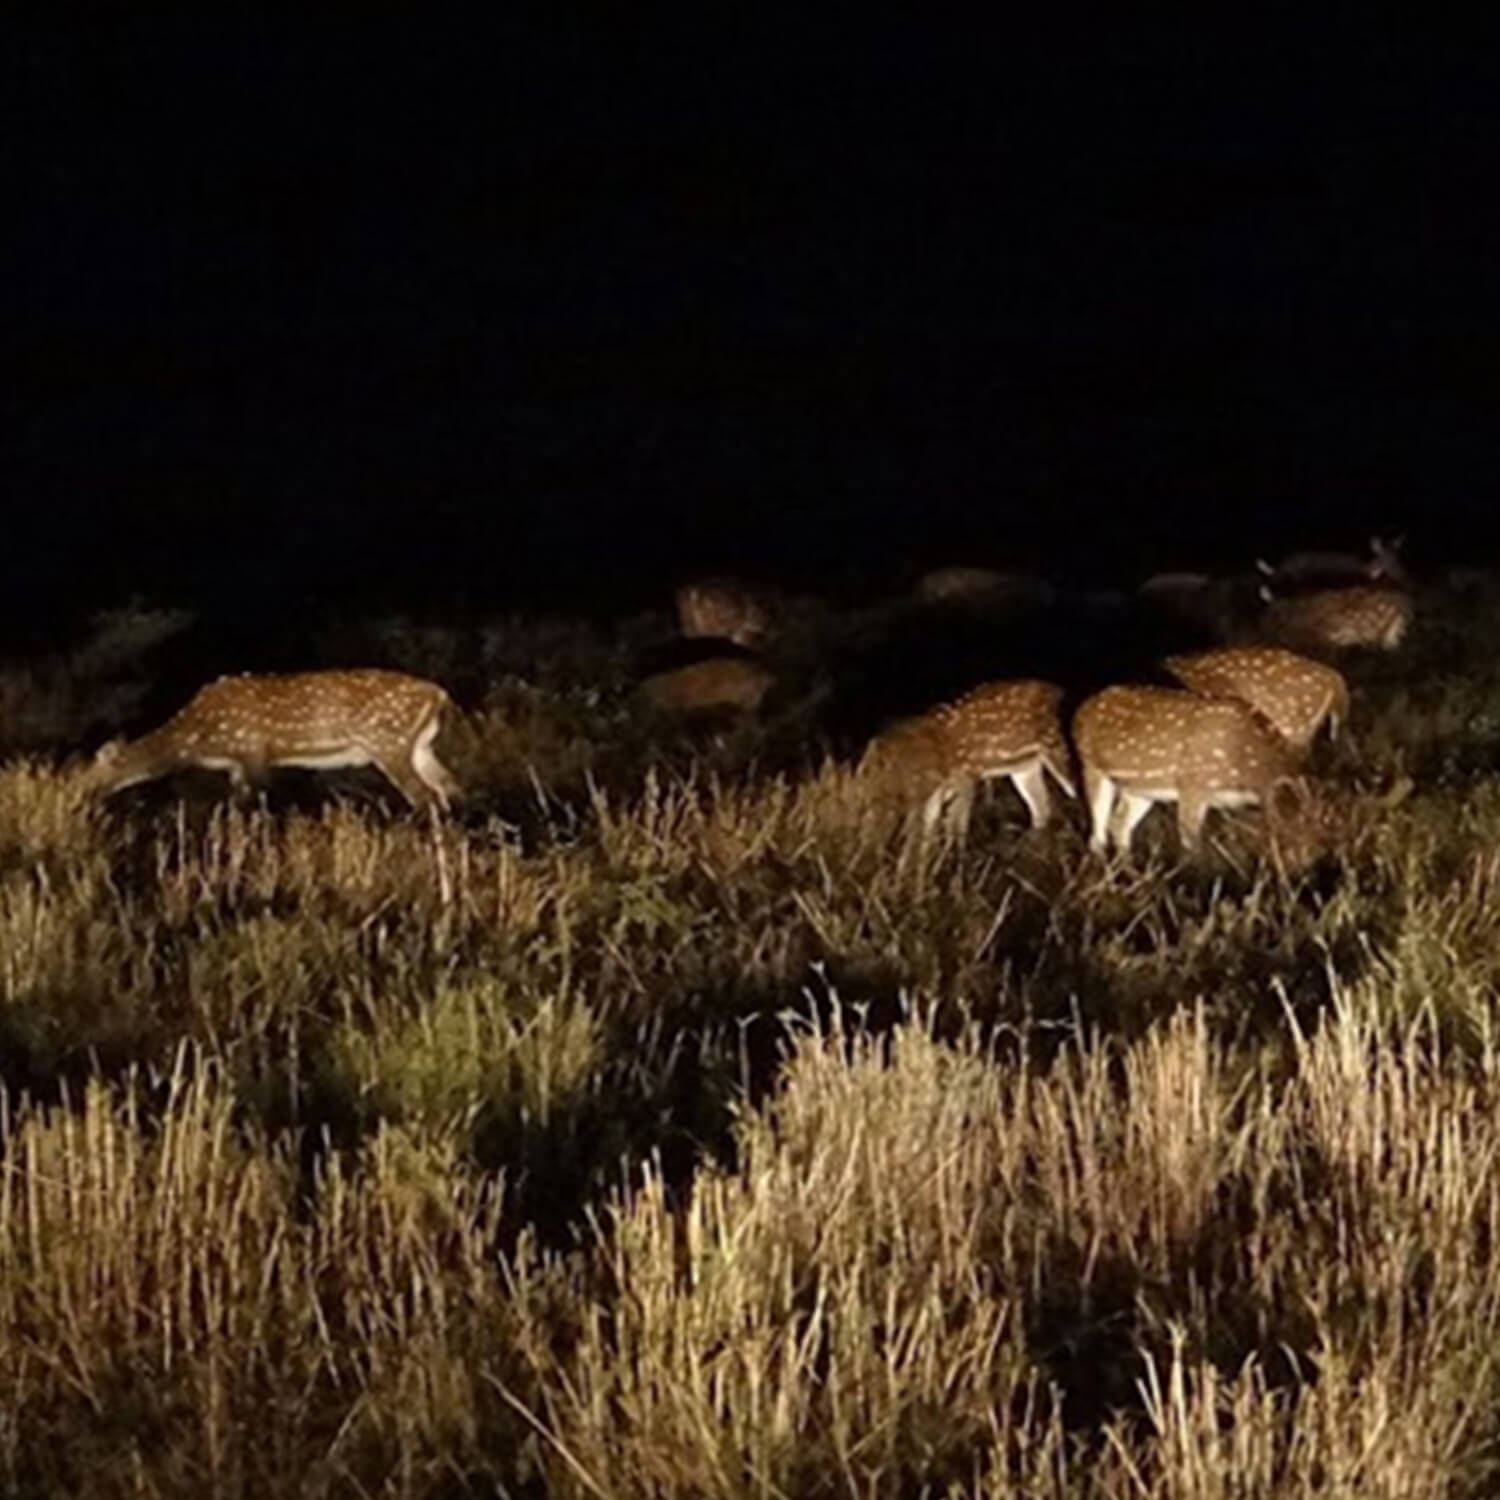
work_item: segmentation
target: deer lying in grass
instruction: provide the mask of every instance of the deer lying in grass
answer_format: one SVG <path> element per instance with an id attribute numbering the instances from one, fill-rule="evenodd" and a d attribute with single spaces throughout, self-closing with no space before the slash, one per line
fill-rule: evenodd
<path id="1" fill-rule="evenodd" d="M 860 765 L 859 775 L 920 801 L 923 836 L 930 836 L 941 824 L 961 840 L 966 833 L 978 784 L 987 779 L 1008 778 L 1027 805 L 1032 826 L 1043 827 L 1052 815 L 1048 777 L 1069 797 L 1077 797 L 1059 710 L 1063 690 L 1051 684 L 1031 679 L 984 684 L 951 703 L 891 726 L 871 743 Z"/>
<path id="2" fill-rule="evenodd" d="M 110 742 L 97 755 L 90 772 L 95 791 L 105 797 L 132 785 L 189 768 L 226 770 L 236 793 L 242 794 L 273 767 L 290 766 L 324 770 L 364 766 L 377 767 L 414 808 L 446 810 L 460 787 L 432 749 L 445 714 L 455 711 L 447 693 L 435 683 L 392 671 L 363 669 L 276 675 L 230 675 L 211 682 L 163 726 L 130 743 Z"/>
<path id="3" fill-rule="evenodd" d="M 768 669 L 753 661 L 737 657 L 713 658 L 658 672 L 644 679 L 640 686 L 641 696 L 659 712 L 687 717 L 730 711 L 752 714 L 757 712 L 776 679 Z"/>
<path id="4" fill-rule="evenodd" d="M 1359 586 L 1318 591 L 1284 598 L 1275 597 L 1268 589 L 1261 592 L 1264 605 L 1258 632 L 1265 637 L 1289 646 L 1323 650 L 1366 647 L 1390 651 L 1398 649 L 1407 635 L 1414 613 L 1412 597 L 1400 589 Z"/>
<path id="5" fill-rule="evenodd" d="M 750 587 L 734 579 L 706 578 L 683 584 L 676 592 L 675 601 L 680 631 L 684 637 L 724 639 L 747 649 L 755 648 L 769 633 L 769 615 L 764 602 Z"/>

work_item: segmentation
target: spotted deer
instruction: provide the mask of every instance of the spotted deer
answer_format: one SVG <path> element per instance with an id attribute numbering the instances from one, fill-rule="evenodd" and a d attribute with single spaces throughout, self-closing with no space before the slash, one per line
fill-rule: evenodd
<path id="1" fill-rule="evenodd" d="M 750 587 L 736 580 L 725 578 L 707 578 L 684 583 L 676 590 L 675 601 L 680 632 L 684 637 L 724 639 L 749 650 L 759 645 L 769 633 L 769 618 L 764 602 Z"/>
<path id="2" fill-rule="evenodd" d="M 1336 669 L 1275 646 L 1237 646 L 1167 657 L 1162 666 L 1186 688 L 1200 696 L 1238 699 L 1257 711 L 1300 757 L 1305 757 L 1325 724 L 1332 738 L 1349 715 L 1349 691 L 1343 675 Z"/>
<path id="3" fill-rule="evenodd" d="M 1369 586 L 1351 586 L 1280 598 L 1263 589 L 1264 606 L 1258 628 L 1260 636 L 1289 646 L 1316 649 L 1373 648 L 1391 651 L 1400 647 L 1412 623 L 1414 608 L 1411 596 L 1403 590 Z"/>
<path id="4" fill-rule="evenodd" d="M 1205 698 L 1184 690 L 1141 686 L 1111 686 L 1079 706 L 1073 720 L 1073 739 L 1080 760 L 1091 825 L 1091 848 L 1104 853 L 1112 842 L 1128 854 L 1135 829 L 1154 804 L 1176 802 L 1180 839 L 1185 850 L 1197 849 L 1209 809 L 1262 806 L 1279 832 L 1299 835 L 1312 832 L 1322 808 L 1310 784 L 1298 775 L 1297 754 L 1247 705 L 1237 700 Z"/>
<path id="5" fill-rule="evenodd" d="M 101 749 L 90 770 L 95 790 L 103 797 L 142 782 L 193 767 L 227 771 L 234 791 L 242 794 L 275 766 L 324 770 L 374 765 L 415 808 L 445 811 L 461 789 L 432 747 L 446 714 L 456 712 L 446 692 L 435 683 L 389 670 L 362 669 L 319 671 L 292 674 L 224 676 L 208 684 L 163 726 L 127 744 L 115 740 Z"/>
<path id="6" fill-rule="evenodd" d="M 1374 535 L 1370 540 L 1370 555 L 1365 558 L 1345 553 L 1322 551 L 1307 551 L 1291 554 L 1273 567 L 1262 559 L 1257 559 L 1256 566 L 1274 588 L 1284 591 L 1314 587 L 1384 583 L 1403 588 L 1407 587 L 1410 581 L 1400 554 L 1405 538 L 1397 537 L 1388 541 Z"/>
<path id="7" fill-rule="evenodd" d="M 1017 680 L 983 684 L 954 701 L 893 725 L 871 742 L 860 764 L 859 776 L 885 786 L 903 800 L 920 801 L 923 836 L 929 836 L 941 825 L 961 840 L 966 835 L 976 789 L 983 780 L 1008 778 L 1027 806 L 1031 825 L 1044 827 L 1052 816 L 1048 777 L 1069 797 L 1077 796 L 1060 714 L 1061 688 L 1038 680 Z"/>

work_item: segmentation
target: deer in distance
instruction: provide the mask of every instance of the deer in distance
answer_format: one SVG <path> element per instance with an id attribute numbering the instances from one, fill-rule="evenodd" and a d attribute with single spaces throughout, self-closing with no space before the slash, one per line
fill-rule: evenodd
<path id="1" fill-rule="evenodd" d="M 1232 698 L 1245 703 L 1263 717 L 1300 758 L 1305 758 L 1320 731 L 1327 725 L 1332 739 L 1349 716 L 1349 691 L 1345 678 L 1335 668 L 1274 646 L 1233 646 L 1167 657 L 1162 666 L 1184 687 L 1201 696 Z"/>
<path id="2" fill-rule="evenodd" d="M 871 743 L 859 765 L 859 777 L 885 785 L 902 796 L 920 799 L 923 836 L 930 836 L 941 825 L 960 840 L 966 835 L 976 791 L 982 780 L 1009 779 L 1027 806 L 1031 826 L 1044 827 L 1052 815 L 1049 778 L 1068 796 L 1077 797 L 1060 712 L 1062 689 L 1048 682 L 1026 679 L 991 683 L 977 687 L 956 700 L 890 726 Z"/>
<path id="3" fill-rule="evenodd" d="M 979 566 L 954 565 L 928 570 L 917 581 L 912 595 L 918 602 L 925 605 L 1012 609 L 1043 608 L 1055 603 L 1056 590 L 1045 580 L 1026 573 L 1001 571 Z"/>
<path id="4" fill-rule="evenodd" d="M 1263 589 L 1264 606 L 1257 633 L 1268 639 L 1293 647 L 1300 646 L 1311 649 L 1339 649 L 1365 647 L 1390 651 L 1398 649 L 1406 637 L 1415 611 L 1411 595 L 1400 589 L 1368 586 L 1351 586 L 1280 598 Z"/>
<path id="5" fill-rule="evenodd" d="M 1081 764 L 1091 826 L 1090 848 L 1103 854 L 1113 842 L 1128 855 L 1136 827 L 1155 804 L 1176 802 L 1179 836 L 1185 852 L 1198 849 L 1207 814 L 1211 808 L 1263 807 L 1277 832 L 1302 834 L 1312 829 L 1318 809 L 1311 785 L 1299 775 L 1297 754 L 1247 704 L 1234 699 L 1201 697 L 1187 690 L 1142 686 L 1112 686 L 1086 700 L 1073 715 L 1073 739 Z"/>
<path id="6" fill-rule="evenodd" d="M 660 712 L 688 717 L 728 711 L 755 714 L 775 682 L 773 674 L 757 662 L 738 656 L 709 659 L 653 673 L 642 681 L 639 691 L 646 702 Z"/>
<path id="7" fill-rule="evenodd" d="M 1255 564 L 1274 590 L 1290 590 L 1364 584 L 1387 584 L 1401 588 L 1407 587 L 1410 581 L 1400 554 L 1406 538 L 1399 536 L 1388 541 L 1378 536 L 1371 536 L 1369 557 L 1364 558 L 1340 552 L 1307 551 L 1291 554 L 1274 566 L 1259 558 Z"/>
<path id="8" fill-rule="evenodd" d="M 224 770 L 236 795 L 243 795 L 273 767 L 297 767 L 321 770 L 375 766 L 414 808 L 445 812 L 461 789 L 432 748 L 446 714 L 457 712 L 445 690 L 433 682 L 385 669 L 357 669 L 281 674 L 224 676 L 206 685 L 163 726 L 129 743 L 114 741 L 101 748 L 90 770 L 93 789 L 105 797 L 132 785 L 190 768 Z"/>
<path id="9" fill-rule="evenodd" d="M 769 619 L 765 605 L 752 589 L 737 580 L 726 578 L 705 578 L 684 583 L 676 590 L 675 603 L 680 632 L 686 638 L 710 638 L 726 640 L 745 649 L 755 649 L 769 633 Z"/>

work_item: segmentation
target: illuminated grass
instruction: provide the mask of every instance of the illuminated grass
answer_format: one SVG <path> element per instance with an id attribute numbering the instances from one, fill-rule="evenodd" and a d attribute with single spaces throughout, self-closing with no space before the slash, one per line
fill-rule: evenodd
<path id="1" fill-rule="evenodd" d="M 211 782 L 85 804 L 73 765 L 17 759 L 0 776 L 0 1491 L 36 1495 L 1121 1496 L 1493 1494 L 1500 1394 L 1492 1362 L 1500 1321 L 1500 903 L 1494 611 L 1474 592 L 1425 615 L 1408 660 L 1356 664 L 1353 732 L 1324 764 L 1369 789 L 1405 769 L 1417 790 L 1392 812 L 1364 806 L 1342 852 L 1293 880 L 1259 856 L 1250 821 L 1219 823 L 1207 858 L 1184 868 L 1154 817 L 1134 866 L 1088 859 L 1078 811 L 1034 834 L 1006 790 L 986 796 L 965 849 L 923 850 L 806 731 L 798 754 L 772 753 L 749 729 L 707 746 L 662 735 L 632 709 L 617 648 L 585 631 L 513 623 L 478 642 L 494 686 L 471 720 L 469 811 L 437 832 L 350 780 L 325 797 L 292 780 L 260 808 L 222 805 Z M 374 633 L 396 665 L 430 671 L 467 658 L 450 636 L 387 623 Z"/>

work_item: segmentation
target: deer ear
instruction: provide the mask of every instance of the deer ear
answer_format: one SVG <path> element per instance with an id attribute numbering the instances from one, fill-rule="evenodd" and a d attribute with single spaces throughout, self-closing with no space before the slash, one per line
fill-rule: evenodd
<path id="1" fill-rule="evenodd" d="M 119 760 L 123 750 L 125 742 L 119 737 L 106 742 L 97 750 L 93 762 L 94 767 L 101 770 L 106 769 L 116 764 Z"/>
<path id="2" fill-rule="evenodd" d="M 1265 559 L 1257 557 L 1255 560 L 1255 565 L 1258 571 L 1268 577 L 1274 577 L 1275 569 Z"/>
<path id="3" fill-rule="evenodd" d="M 1257 592 L 1260 599 L 1265 603 L 1269 604 L 1274 602 L 1274 596 L 1270 588 L 1263 584 L 1258 587 Z"/>

